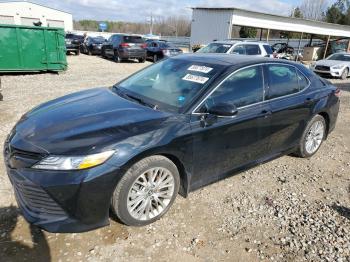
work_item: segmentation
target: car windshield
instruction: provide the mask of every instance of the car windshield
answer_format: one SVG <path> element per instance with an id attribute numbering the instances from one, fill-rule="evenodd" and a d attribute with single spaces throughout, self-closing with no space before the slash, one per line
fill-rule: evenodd
<path id="1" fill-rule="evenodd" d="M 71 34 L 66 34 L 65 38 L 68 39 L 72 39 L 79 40 L 85 38 L 82 36 Z"/>
<path id="2" fill-rule="evenodd" d="M 197 95 L 207 87 L 207 86 L 224 67 L 221 65 L 211 64 L 194 61 L 190 61 L 186 59 L 175 58 L 170 58 L 157 63 L 133 75 L 115 86 L 115 91 L 130 95 L 140 101 L 141 100 L 162 109 L 179 112 L 181 108 L 188 104 Z"/>
<path id="3" fill-rule="evenodd" d="M 94 37 L 96 38 L 91 38 L 91 40 L 93 43 L 100 44 L 105 42 L 106 41 L 105 38 L 101 37 Z"/>
<path id="4" fill-rule="evenodd" d="M 230 44 L 216 43 L 212 43 L 204 47 L 197 51 L 199 53 L 225 53 L 233 46 Z"/>
<path id="5" fill-rule="evenodd" d="M 330 56 L 326 59 L 328 60 L 330 60 L 345 61 L 350 62 L 350 54 L 334 54 Z"/>

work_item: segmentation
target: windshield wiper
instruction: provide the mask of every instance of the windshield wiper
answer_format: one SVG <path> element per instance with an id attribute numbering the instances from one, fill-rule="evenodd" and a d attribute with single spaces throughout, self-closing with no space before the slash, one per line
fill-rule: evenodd
<path id="1" fill-rule="evenodd" d="M 146 102 L 142 99 L 138 97 L 132 95 L 124 92 L 116 86 L 113 86 L 113 87 L 117 92 L 119 95 L 130 100 L 130 99 L 137 102 L 142 105 L 152 108 L 152 109 L 156 110 L 158 109 L 158 105 L 156 105 Z"/>

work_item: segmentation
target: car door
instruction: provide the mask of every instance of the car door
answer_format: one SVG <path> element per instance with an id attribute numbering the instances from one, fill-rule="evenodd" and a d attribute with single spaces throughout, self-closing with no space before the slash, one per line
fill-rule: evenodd
<path id="1" fill-rule="evenodd" d="M 242 69 L 233 73 L 218 86 L 197 108 L 191 116 L 191 124 L 193 135 L 193 160 L 193 182 L 190 188 L 197 188 L 203 185 L 217 180 L 223 177 L 233 170 L 263 158 L 266 154 L 269 143 L 270 123 L 270 109 L 268 105 L 263 103 L 264 97 L 264 80 L 262 66 L 258 65 Z M 233 117 L 223 117 L 206 113 L 210 107 L 223 103 L 237 106 L 237 114 Z"/>
<path id="2" fill-rule="evenodd" d="M 272 111 L 271 120 L 271 142 L 269 150 L 273 153 L 281 152 L 289 149 L 298 144 L 304 130 L 311 115 L 313 105 L 315 101 L 309 100 L 307 94 L 303 91 L 310 85 L 310 81 L 294 66 L 285 64 L 269 64 L 265 66 L 265 73 L 268 83 L 266 98 L 269 102 Z"/>
<path id="3" fill-rule="evenodd" d="M 153 42 L 151 41 L 149 42 L 147 42 L 147 58 L 153 58 L 153 49 L 152 51 Z"/>

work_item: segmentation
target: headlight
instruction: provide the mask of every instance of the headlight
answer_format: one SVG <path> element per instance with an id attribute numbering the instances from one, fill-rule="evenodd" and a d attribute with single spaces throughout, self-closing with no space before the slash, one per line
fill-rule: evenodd
<path id="1" fill-rule="evenodd" d="M 32 168 L 36 169 L 51 170 L 80 170 L 94 167 L 104 163 L 116 152 L 112 150 L 100 153 L 84 156 L 49 156 L 33 166 Z"/>
<path id="2" fill-rule="evenodd" d="M 345 66 L 343 65 L 336 65 L 331 68 L 335 69 L 341 69 Z"/>

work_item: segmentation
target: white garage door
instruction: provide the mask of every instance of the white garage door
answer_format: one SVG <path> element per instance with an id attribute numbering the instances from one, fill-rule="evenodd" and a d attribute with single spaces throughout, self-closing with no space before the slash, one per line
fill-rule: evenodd
<path id="1" fill-rule="evenodd" d="M 30 26 L 34 26 L 33 22 L 34 23 L 36 23 L 40 21 L 40 19 L 38 18 L 33 18 L 21 17 L 21 25 Z"/>
<path id="2" fill-rule="evenodd" d="M 64 21 L 58 20 L 51 20 L 47 19 L 48 28 L 49 27 L 53 27 L 64 28 Z"/>
<path id="3" fill-rule="evenodd" d="M 6 16 L 0 15 L 0 24 L 14 24 L 14 17 L 12 16 Z"/>

